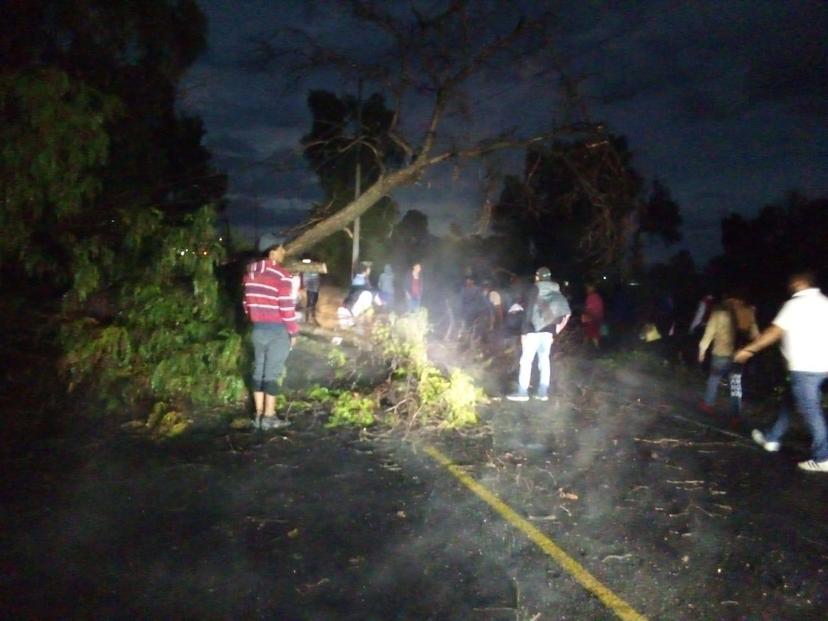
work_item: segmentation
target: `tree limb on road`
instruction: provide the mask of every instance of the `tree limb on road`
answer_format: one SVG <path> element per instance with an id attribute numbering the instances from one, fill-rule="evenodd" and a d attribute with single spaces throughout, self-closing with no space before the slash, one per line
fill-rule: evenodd
<path id="1" fill-rule="evenodd" d="M 552 68 L 560 74 L 560 64 L 551 49 L 554 15 L 544 7 L 527 9 L 518 1 L 493 2 L 457 0 L 428 14 L 421 6 L 387 3 L 369 0 L 351 0 L 337 9 L 349 15 L 331 14 L 331 19 L 351 19 L 356 23 L 363 41 L 386 42 L 385 47 L 367 55 L 362 47 L 320 40 L 305 29 L 278 30 L 270 40 L 259 40 L 256 63 L 262 69 L 278 68 L 284 74 L 298 79 L 321 70 L 333 70 L 345 80 L 359 79 L 393 95 L 396 108 L 387 138 L 406 154 L 406 161 L 395 169 L 382 171 L 378 179 L 349 204 L 324 219 L 308 225 L 285 247 L 288 255 L 297 255 L 342 229 L 395 189 L 415 182 L 429 168 L 450 160 L 478 158 L 499 150 L 524 147 L 547 139 L 604 132 L 601 126 L 584 122 L 577 125 L 555 123 L 546 131 L 536 131 L 522 137 L 496 129 L 491 136 L 479 137 L 470 144 L 458 144 L 445 132 L 441 132 L 451 111 L 468 103 L 466 89 L 480 88 L 473 79 L 505 71 L 503 79 L 513 79 L 529 62 Z M 403 105 L 409 103 L 412 95 L 418 105 L 425 99 L 430 103 L 422 112 L 424 122 L 417 127 L 415 115 L 406 116 L 409 136 L 399 127 Z M 565 98 L 571 95 L 573 80 L 564 80 L 561 74 L 557 83 Z M 548 77 L 538 88 L 548 88 Z"/>

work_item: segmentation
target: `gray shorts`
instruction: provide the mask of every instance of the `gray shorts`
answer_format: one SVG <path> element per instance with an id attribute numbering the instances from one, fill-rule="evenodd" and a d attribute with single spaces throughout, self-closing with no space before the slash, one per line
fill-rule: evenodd
<path id="1" fill-rule="evenodd" d="M 254 358 L 252 374 L 253 391 L 264 391 L 275 395 L 277 383 L 285 371 L 285 365 L 290 349 L 290 336 L 286 329 L 283 325 L 269 325 L 265 327 L 255 324 L 252 331 L 252 341 L 254 349 Z"/>

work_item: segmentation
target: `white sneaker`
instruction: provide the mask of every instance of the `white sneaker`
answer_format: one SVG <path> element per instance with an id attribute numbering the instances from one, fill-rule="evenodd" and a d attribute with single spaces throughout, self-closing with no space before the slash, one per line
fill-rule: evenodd
<path id="1" fill-rule="evenodd" d="M 780 449 L 780 443 L 777 441 L 768 441 L 760 430 L 754 429 L 752 432 L 751 436 L 753 440 L 768 452 L 778 452 Z"/>
<path id="2" fill-rule="evenodd" d="M 525 402 L 529 400 L 528 394 L 518 391 L 520 392 L 513 393 L 506 396 L 507 399 L 511 401 L 521 402 Z"/>
<path id="3" fill-rule="evenodd" d="M 802 470 L 814 472 L 824 472 L 828 473 L 828 459 L 818 462 L 813 460 L 809 460 L 798 463 L 798 467 Z"/>

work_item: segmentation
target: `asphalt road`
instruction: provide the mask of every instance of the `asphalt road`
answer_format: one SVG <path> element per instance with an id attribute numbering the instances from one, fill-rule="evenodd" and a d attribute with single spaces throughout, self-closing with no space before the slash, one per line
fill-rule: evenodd
<path id="1" fill-rule="evenodd" d="M 769 455 L 749 442 L 746 428 L 735 430 L 690 408 L 696 387 L 690 378 L 651 375 L 636 366 L 573 362 L 557 366 L 557 397 L 546 403 L 514 404 L 495 400 L 483 413 L 492 432 L 475 437 L 452 435 L 402 444 L 365 442 L 355 434 L 327 432 L 316 418 L 298 419 L 285 431 L 268 435 L 243 432 L 195 436 L 162 446 L 139 434 L 77 436 L 69 433 L 38 438 L 3 453 L 0 615 L 4 618 L 241 618 L 297 620 L 382 619 L 612 619 L 616 613 L 579 582 L 575 576 L 424 451 L 425 442 L 434 442 L 467 476 L 483 485 L 562 550 L 607 589 L 648 619 L 828 619 L 824 568 L 828 559 L 828 476 L 796 472 L 795 461 L 806 449 L 802 435 L 779 454 Z"/>

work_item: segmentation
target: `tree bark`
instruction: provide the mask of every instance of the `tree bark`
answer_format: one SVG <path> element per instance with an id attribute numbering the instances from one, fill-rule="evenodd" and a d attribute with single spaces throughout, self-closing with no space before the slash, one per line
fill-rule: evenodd
<path id="1" fill-rule="evenodd" d="M 428 164 L 419 159 L 407 167 L 383 176 L 356 199 L 334 214 L 310 227 L 286 245 L 285 249 L 288 256 L 294 256 L 310 248 L 345 227 L 379 201 L 391 191 L 416 179 Z"/>

